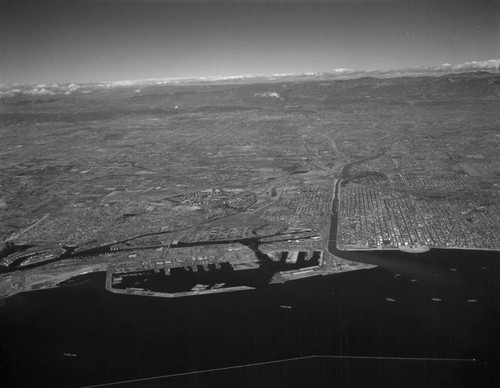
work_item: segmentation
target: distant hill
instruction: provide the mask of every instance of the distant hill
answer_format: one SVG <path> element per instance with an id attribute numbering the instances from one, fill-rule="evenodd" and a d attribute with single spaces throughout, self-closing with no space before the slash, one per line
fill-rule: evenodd
<path id="1" fill-rule="evenodd" d="M 67 90 L 63 93 L 56 93 L 56 86 L 45 95 L 40 93 L 30 94 L 28 87 L 14 89 L 8 92 L 4 91 L 0 103 L 2 110 L 0 116 L 4 121 L 9 119 L 9 113 L 23 113 L 24 120 L 30 120 L 30 114 L 35 114 L 32 119 L 36 120 L 38 115 L 57 114 L 61 120 L 75 120 L 71 115 L 77 113 L 84 116 L 85 112 L 92 112 L 91 119 L 95 119 L 96 112 L 102 112 L 103 118 L 140 112 L 159 114 L 178 115 L 186 112 L 213 113 L 253 109 L 272 108 L 303 109 L 307 106 L 314 107 L 363 103 L 404 104 L 448 104 L 458 100 L 499 98 L 500 94 L 500 74 L 480 71 L 436 76 L 410 76 L 391 78 L 363 77 L 343 80 L 333 79 L 303 79 L 299 77 L 278 81 L 235 83 L 204 83 L 144 85 L 138 89 L 136 84 L 117 87 L 106 87 L 94 85 L 71 86 L 71 90 L 58 86 L 60 91 Z M 49 91 L 49 86 L 39 87 L 35 89 Z M 78 120 L 85 120 L 83 116 Z"/>

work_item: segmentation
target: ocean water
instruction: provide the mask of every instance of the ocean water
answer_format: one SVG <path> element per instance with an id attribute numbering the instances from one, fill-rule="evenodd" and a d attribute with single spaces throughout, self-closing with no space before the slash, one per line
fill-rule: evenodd
<path id="1" fill-rule="evenodd" d="M 346 253 L 345 257 L 357 261 L 378 264 L 379 268 L 270 286 L 250 291 L 170 299 L 112 294 L 104 290 L 104 273 L 83 275 L 83 284 L 36 292 L 20 294 L 0 302 L 0 378 L 10 387 L 72 387 L 164 376 L 154 379 L 123 383 L 118 386 L 267 387 L 295 386 L 300 387 L 403 387 L 465 387 L 498 386 L 500 382 L 500 270 L 498 252 L 432 250 L 426 253 L 416 255 L 399 252 Z M 302 359 L 171 377 L 167 375 L 291 358 Z M 308 358 L 313 355 L 328 356 Z"/>

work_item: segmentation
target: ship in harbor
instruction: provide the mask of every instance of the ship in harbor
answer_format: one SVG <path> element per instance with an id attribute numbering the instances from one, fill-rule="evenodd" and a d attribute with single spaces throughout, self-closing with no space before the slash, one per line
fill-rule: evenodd
<path id="1" fill-rule="evenodd" d="M 259 254 L 259 259 L 242 255 L 237 252 L 231 252 L 231 257 L 212 258 L 206 257 L 192 258 L 176 262 L 169 260 L 151 260 L 138 263 L 137 261 L 108 267 L 106 282 L 106 289 L 115 293 L 162 297 L 166 298 L 250 290 L 266 286 L 270 284 L 279 284 L 306 278 L 331 274 L 340 270 L 325 260 L 323 251 L 300 251 L 278 251 L 265 254 Z"/>

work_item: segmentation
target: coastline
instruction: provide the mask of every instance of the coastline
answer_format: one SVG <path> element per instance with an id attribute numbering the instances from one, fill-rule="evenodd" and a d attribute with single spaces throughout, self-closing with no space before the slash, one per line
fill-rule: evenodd
<path id="1" fill-rule="evenodd" d="M 357 251 L 361 252 L 390 251 L 399 251 L 407 253 L 423 253 L 427 252 L 431 250 L 458 250 L 479 251 L 496 252 L 500 252 L 500 249 L 484 248 L 478 248 L 456 247 L 432 246 L 426 246 L 427 249 L 421 251 L 415 252 L 406 251 L 402 249 L 398 248 L 342 248 L 336 247 L 337 250 L 342 251 L 349 252 L 353 251 L 353 252 Z"/>

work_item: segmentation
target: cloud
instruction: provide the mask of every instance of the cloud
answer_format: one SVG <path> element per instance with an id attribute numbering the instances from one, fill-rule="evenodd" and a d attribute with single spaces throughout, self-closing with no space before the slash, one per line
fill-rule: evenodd
<path id="1" fill-rule="evenodd" d="M 116 81 L 110 82 L 105 85 L 108 87 L 124 87 L 131 86 L 143 83 L 148 80 L 123 80 L 121 81 Z"/>
<path id="2" fill-rule="evenodd" d="M 69 95 L 81 90 L 83 92 L 82 88 L 88 89 L 90 86 L 84 86 L 73 83 L 69 84 L 54 84 L 48 85 L 44 84 L 32 85 L 14 85 L 10 87 L 3 85 L 0 89 L 0 99 L 3 98 L 23 96 L 41 96 L 64 95 Z"/>
<path id="3" fill-rule="evenodd" d="M 355 72 L 355 70 L 348 68 L 338 68 L 331 71 L 331 72 L 337 75 L 346 75 L 351 74 Z"/>
<path id="4" fill-rule="evenodd" d="M 321 72 L 287 73 L 277 73 L 270 75 L 256 74 L 250 75 L 214 76 L 183 78 L 161 78 L 119 81 L 88 84 L 54 84 L 22 85 L 18 84 L 8 85 L 0 85 L 0 99 L 7 98 L 13 98 L 21 96 L 35 96 L 68 95 L 76 93 L 86 94 L 96 90 L 119 87 L 139 89 L 164 85 L 219 82 L 257 82 L 273 80 L 286 80 L 299 78 L 312 80 L 321 78 L 334 79 L 346 79 L 366 76 L 381 77 L 396 77 L 407 76 L 436 75 L 479 71 L 500 72 L 500 59 L 491 59 L 487 60 L 477 60 L 456 64 L 445 63 L 437 66 L 415 67 L 402 69 L 384 70 L 356 70 L 348 68 L 338 68 Z M 283 98 L 276 92 L 256 93 L 255 97 L 275 98 L 279 99 Z"/>
<path id="5" fill-rule="evenodd" d="M 36 87 L 33 89 L 24 91 L 24 94 L 35 96 L 49 95 L 53 95 L 56 94 L 52 91 L 43 87 L 41 88 Z"/>
<path id="6" fill-rule="evenodd" d="M 453 65 L 449 63 L 445 63 L 441 65 L 435 66 L 413 67 L 409 68 L 386 70 L 357 71 L 352 74 L 363 74 L 363 73 L 371 75 L 398 76 L 434 74 L 458 73 L 463 72 L 474 72 L 479 71 L 496 72 L 500 71 L 500 59 L 489 59 L 491 60 L 475 61 L 471 61 Z"/>
<path id="7" fill-rule="evenodd" d="M 64 94 L 68 95 L 73 93 L 80 89 L 80 86 L 76 84 L 72 83 L 62 88 L 64 90 L 65 88 Z"/>
<path id="8" fill-rule="evenodd" d="M 279 99 L 281 98 L 280 94 L 276 92 L 272 92 L 268 91 L 269 92 L 264 92 L 255 94 L 254 97 L 258 97 L 275 98 Z"/>
<path id="9" fill-rule="evenodd" d="M 6 90 L 8 91 L 0 91 L 0 99 L 5 98 L 11 97 L 15 97 L 16 95 L 16 93 L 10 90 Z"/>
<path id="10" fill-rule="evenodd" d="M 474 61 L 468 62 L 453 66 L 452 69 L 456 71 L 463 70 L 500 70 L 500 59 L 489 59 L 491 60 L 481 61 Z"/>

